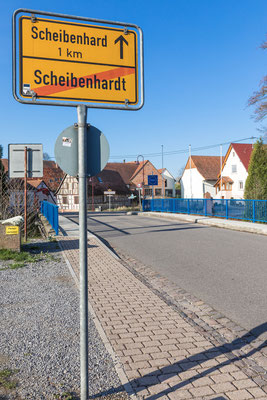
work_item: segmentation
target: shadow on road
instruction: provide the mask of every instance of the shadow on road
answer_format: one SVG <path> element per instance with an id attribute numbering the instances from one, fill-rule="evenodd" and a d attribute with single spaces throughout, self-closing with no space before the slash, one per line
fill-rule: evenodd
<path id="1" fill-rule="evenodd" d="M 171 231 L 175 231 L 197 229 L 207 229 L 206 226 L 195 225 L 187 223 L 176 223 L 156 225 L 141 226 L 130 227 L 123 229 L 118 228 L 106 222 L 101 221 L 88 215 L 88 217 L 95 225 L 100 224 L 98 225 L 103 225 L 103 230 L 97 230 L 97 232 L 94 231 L 92 225 L 88 224 L 88 230 L 97 236 L 101 234 L 108 234 L 112 233 L 112 237 L 115 237 L 125 235 L 139 235 L 149 233 L 157 233 Z M 69 214 L 68 219 L 78 225 L 77 217 L 74 216 Z M 142 230 L 141 232 L 133 232 L 131 231 Z M 167 229 L 161 229 L 165 227 Z"/>

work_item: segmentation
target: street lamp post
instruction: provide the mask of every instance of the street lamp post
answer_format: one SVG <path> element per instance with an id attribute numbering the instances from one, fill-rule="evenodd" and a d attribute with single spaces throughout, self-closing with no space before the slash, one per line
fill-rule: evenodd
<path id="1" fill-rule="evenodd" d="M 139 163 L 139 157 L 142 157 L 143 161 L 143 173 L 142 188 L 142 195 L 144 200 L 144 156 L 142 155 L 138 155 L 137 158 L 137 163 Z M 140 196 L 140 191 L 139 194 Z M 140 210 L 141 212 L 141 209 Z"/>

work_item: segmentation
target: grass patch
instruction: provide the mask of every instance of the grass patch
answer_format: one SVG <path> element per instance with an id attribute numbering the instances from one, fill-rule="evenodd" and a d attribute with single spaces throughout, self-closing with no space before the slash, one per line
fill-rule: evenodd
<path id="1" fill-rule="evenodd" d="M 32 255 L 29 253 L 24 251 L 20 252 L 18 252 L 8 249 L 0 249 L 0 260 L 5 261 L 9 260 L 13 260 L 17 262 L 28 262 L 30 263 L 38 261 L 39 257 L 34 255 Z"/>
<path id="2" fill-rule="evenodd" d="M 20 252 L 18 252 L 8 249 L 0 249 L 0 260 L 3 261 L 8 261 L 13 260 L 14 262 L 3 268 L 0 268 L 0 272 L 1 271 L 8 269 L 17 269 L 22 268 L 28 263 L 33 263 L 38 261 L 42 258 L 38 255 L 33 255 L 29 253 L 24 251 Z"/>
<path id="3" fill-rule="evenodd" d="M 1 271 L 9 269 L 17 269 L 22 268 L 27 265 L 25 264 L 34 263 L 42 260 L 58 262 L 62 259 L 53 255 L 48 252 L 38 251 L 41 248 L 36 244 L 28 244 L 24 246 L 24 251 L 18 252 L 8 249 L 0 249 L 0 261 L 9 261 L 13 260 L 14 262 L 4 266 L 0 270 Z"/>
<path id="4" fill-rule="evenodd" d="M 15 388 L 17 384 L 15 381 L 11 380 L 11 378 L 13 374 L 18 372 L 18 370 L 13 370 L 13 371 L 9 369 L 4 369 L 0 371 L 0 387 L 3 387 L 4 389 L 11 390 Z"/>
<path id="5" fill-rule="evenodd" d="M 15 263 L 11 264 L 9 268 L 12 269 L 17 269 L 22 268 L 26 265 L 25 264 L 24 262 L 17 262 L 19 263 Z"/>

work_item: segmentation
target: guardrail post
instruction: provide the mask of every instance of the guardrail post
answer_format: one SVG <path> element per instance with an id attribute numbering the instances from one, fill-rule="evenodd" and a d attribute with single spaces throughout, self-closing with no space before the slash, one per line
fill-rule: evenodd
<path id="1" fill-rule="evenodd" d="M 187 213 L 190 214 L 190 203 L 188 198 L 187 203 Z"/>
<path id="2" fill-rule="evenodd" d="M 172 201 L 173 200 L 172 204 L 173 202 L 172 207 L 172 212 L 175 213 L 175 199 L 173 197 Z"/>
<path id="3" fill-rule="evenodd" d="M 228 201 L 230 200 L 226 199 L 225 202 L 226 200 L 226 219 L 228 219 Z"/>
<path id="4" fill-rule="evenodd" d="M 151 210 L 153 213 L 154 209 L 154 199 L 152 199 L 150 200 L 151 204 Z"/>
<path id="5" fill-rule="evenodd" d="M 59 208 L 58 206 L 54 206 L 54 218 L 55 232 L 57 236 L 58 234 L 58 229 L 59 225 L 58 220 L 59 216 L 58 218 L 58 208 Z"/>
<path id="6" fill-rule="evenodd" d="M 204 199 L 204 206 L 205 212 L 205 216 L 207 216 L 207 199 Z"/>
<path id="7" fill-rule="evenodd" d="M 256 220 L 255 215 L 255 200 L 252 200 L 253 208 L 253 223 L 255 223 L 255 218 Z"/>

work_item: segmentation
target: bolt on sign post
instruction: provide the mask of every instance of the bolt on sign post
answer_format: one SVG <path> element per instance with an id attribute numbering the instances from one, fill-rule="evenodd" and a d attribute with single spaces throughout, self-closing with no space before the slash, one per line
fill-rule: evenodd
<path id="1" fill-rule="evenodd" d="M 87 263 L 87 222 L 86 181 L 88 176 L 87 165 L 87 108 L 94 108 L 128 110 L 132 111 L 141 109 L 144 103 L 143 33 L 138 26 L 133 24 L 72 16 L 26 9 L 17 9 L 13 15 L 13 96 L 18 102 L 33 105 L 48 105 L 72 107 L 77 107 L 78 123 L 78 166 L 79 190 L 80 291 L 80 347 L 81 369 L 81 400 L 87 400 L 88 396 L 88 296 Z"/>

